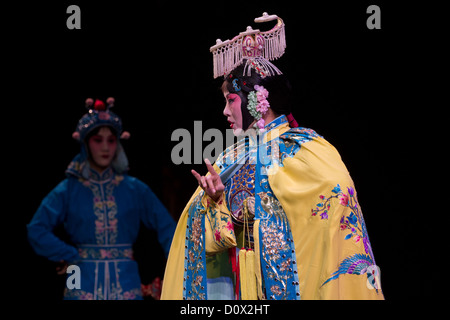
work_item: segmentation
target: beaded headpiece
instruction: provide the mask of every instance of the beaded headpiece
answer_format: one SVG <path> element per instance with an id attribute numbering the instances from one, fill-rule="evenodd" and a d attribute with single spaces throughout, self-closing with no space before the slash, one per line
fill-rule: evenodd
<path id="1" fill-rule="evenodd" d="M 276 20 L 277 24 L 269 31 L 261 31 L 248 26 L 246 31 L 241 33 L 230 40 L 222 41 L 217 38 L 216 44 L 209 49 L 213 55 L 214 73 L 214 78 L 221 76 L 225 76 L 235 68 L 245 61 L 244 74 L 250 75 L 252 67 L 263 77 L 283 74 L 275 65 L 273 65 L 270 61 L 280 58 L 284 53 L 286 47 L 284 21 L 276 15 L 268 15 L 265 11 L 262 16 L 254 19 L 256 23 L 266 22 Z"/>

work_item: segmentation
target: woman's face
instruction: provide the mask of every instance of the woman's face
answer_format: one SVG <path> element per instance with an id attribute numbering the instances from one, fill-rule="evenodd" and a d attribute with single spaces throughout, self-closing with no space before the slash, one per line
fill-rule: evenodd
<path id="1" fill-rule="evenodd" d="M 106 127 L 103 127 L 99 129 L 98 133 L 89 138 L 88 145 L 90 152 L 91 167 L 97 171 L 101 172 L 110 166 L 115 156 L 117 147 L 117 137 L 112 133 L 110 128 Z"/>
<path id="2" fill-rule="evenodd" d="M 228 90 L 223 85 L 223 94 L 226 100 L 226 104 L 223 112 L 224 116 L 226 116 L 234 135 L 240 135 L 243 131 L 243 124 L 241 108 L 241 99 L 238 94 L 228 92 Z"/>

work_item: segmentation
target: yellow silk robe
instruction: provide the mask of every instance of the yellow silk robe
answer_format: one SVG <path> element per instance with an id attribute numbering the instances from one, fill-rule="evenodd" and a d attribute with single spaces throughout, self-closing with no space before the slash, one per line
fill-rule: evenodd
<path id="1" fill-rule="evenodd" d="M 263 175 L 251 181 L 259 187 L 254 190 L 256 214 L 254 219 L 253 230 L 258 298 L 263 299 L 383 299 L 380 283 L 379 270 L 376 265 L 353 182 L 337 150 L 323 138 L 310 129 L 290 128 L 285 117 L 281 116 L 266 126 L 267 131 L 260 136 L 255 146 L 259 153 L 266 151 L 271 160 L 263 166 Z M 233 230 L 223 223 L 221 230 L 209 231 L 210 227 L 220 225 L 211 222 L 212 213 L 220 212 L 221 219 L 226 222 L 232 211 L 231 204 L 224 199 L 215 204 L 199 187 L 181 214 L 171 247 L 166 267 L 161 299 L 207 299 L 206 269 L 215 267 L 206 263 L 205 254 L 210 256 L 220 251 L 236 246 Z M 226 167 L 224 159 L 236 153 L 239 146 L 237 144 L 227 149 L 216 161 L 213 168 L 222 175 Z M 255 169 L 259 170 L 261 166 L 256 160 Z M 270 228 L 276 223 L 280 224 L 279 229 L 275 228 Z M 246 163 L 256 158 L 250 156 Z"/>

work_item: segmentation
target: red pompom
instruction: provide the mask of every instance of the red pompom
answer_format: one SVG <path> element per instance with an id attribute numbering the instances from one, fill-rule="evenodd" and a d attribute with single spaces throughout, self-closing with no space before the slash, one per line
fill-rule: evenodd
<path id="1" fill-rule="evenodd" d="M 88 108 L 92 106 L 94 102 L 92 98 L 87 98 L 85 102 L 86 107 L 88 107 Z"/>
<path id="2" fill-rule="evenodd" d="M 94 109 L 98 111 L 102 111 L 106 110 L 106 107 L 103 101 L 96 99 L 94 105 Z"/>
<path id="3" fill-rule="evenodd" d="M 106 101 L 107 104 L 111 107 L 114 105 L 115 101 L 116 100 L 112 97 L 109 97 Z"/>
<path id="4" fill-rule="evenodd" d="M 72 138 L 78 141 L 80 140 L 80 136 L 79 132 L 76 131 L 72 133 Z"/>
<path id="5" fill-rule="evenodd" d="M 128 140 L 130 137 L 130 133 L 127 131 L 125 131 L 121 134 L 120 139 Z"/>

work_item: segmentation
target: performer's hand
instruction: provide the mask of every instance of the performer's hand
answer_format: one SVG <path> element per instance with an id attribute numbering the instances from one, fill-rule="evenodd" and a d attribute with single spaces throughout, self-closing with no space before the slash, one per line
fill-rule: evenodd
<path id="1" fill-rule="evenodd" d="M 66 273 L 68 267 L 68 263 L 66 261 L 62 260 L 61 260 L 57 263 L 56 270 L 56 271 L 58 275 L 62 275 Z"/>
<path id="2" fill-rule="evenodd" d="M 200 186 L 213 201 L 217 202 L 222 195 L 225 188 L 222 182 L 220 177 L 214 169 L 209 160 L 205 159 L 205 163 L 210 174 L 206 176 L 202 176 L 194 170 L 191 170 L 191 172 L 197 180 Z"/>

